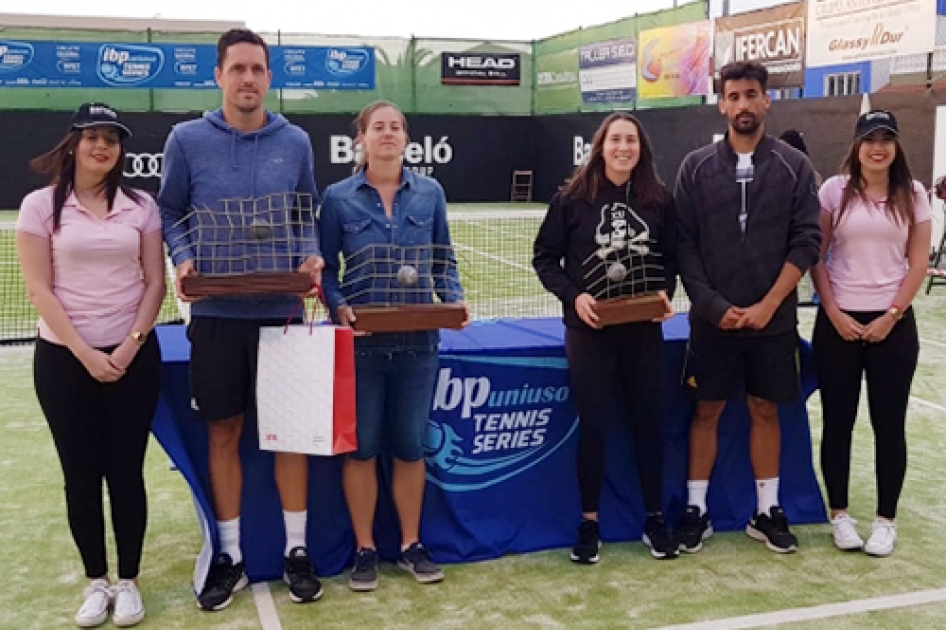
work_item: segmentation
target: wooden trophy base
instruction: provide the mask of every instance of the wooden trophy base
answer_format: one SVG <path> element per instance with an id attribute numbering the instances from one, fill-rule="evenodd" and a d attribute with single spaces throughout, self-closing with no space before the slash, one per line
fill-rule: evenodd
<path id="1" fill-rule="evenodd" d="M 257 273 L 234 275 L 206 275 L 194 274 L 186 276 L 182 279 L 181 288 L 185 296 L 195 298 L 226 296 L 242 296 L 288 294 L 303 294 L 309 292 L 312 287 L 311 277 L 308 273 L 292 272 L 263 272 Z"/>
<path id="2" fill-rule="evenodd" d="M 466 308 L 461 304 L 437 304 L 398 305 L 394 306 L 352 306 L 355 317 L 353 329 L 375 333 L 420 331 L 442 329 L 459 329 L 466 318 Z"/>
<path id="3" fill-rule="evenodd" d="M 598 317 L 598 321 L 601 326 L 608 326 L 627 323 L 651 321 L 656 318 L 660 318 L 666 314 L 666 308 L 663 297 L 655 293 L 636 296 L 604 299 L 597 301 L 594 310 Z"/>

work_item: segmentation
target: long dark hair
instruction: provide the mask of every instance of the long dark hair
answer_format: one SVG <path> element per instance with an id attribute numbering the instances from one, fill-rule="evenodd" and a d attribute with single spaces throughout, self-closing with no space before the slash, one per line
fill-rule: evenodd
<path id="1" fill-rule="evenodd" d="M 889 168 L 887 195 L 885 211 L 898 225 L 913 225 L 915 218 L 915 196 L 912 176 L 899 140 L 895 137 L 895 156 Z M 862 177 L 862 167 L 859 156 L 860 148 L 864 141 L 863 136 L 853 142 L 841 166 L 841 172 L 850 177 L 843 191 L 840 208 L 833 225 L 838 226 L 843 215 L 855 197 L 867 200 Z"/>
<path id="2" fill-rule="evenodd" d="M 356 117 L 353 124 L 357 135 L 362 136 L 367 133 L 369 121 L 373 113 L 378 110 L 384 108 L 390 108 L 396 111 L 400 116 L 405 136 L 407 142 L 410 142 L 408 124 L 405 116 L 401 110 L 393 103 L 385 100 L 377 100 L 364 107 Z M 366 170 L 368 165 L 368 158 L 363 147 L 355 162 L 354 171 L 356 173 Z"/>
<path id="3" fill-rule="evenodd" d="M 562 192 L 563 197 L 568 200 L 582 200 L 592 203 L 599 192 L 606 178 L 603 154 L 603 146 L 611 124 L 620 120 L 628 121 L 634 124 L 638 132 L 640 147 L 639 159 L 632 171 L 629 184 L 639 202 L 643 205 L 657 205 L 665 201 L 665 191 L 656 171 L 653 154 L 649 137 L 637 118 L 627 112 L 615 112 L 606 117 L 594 134 L 590 156 L 585 163 L 576 168 L 571 179 Z"/>
<path id="4" fill-rule="evenodd" d="M 82 138 L 83 129 L 73 129 L 50 151 L 31 160 L 30 167 L 36 172 L 53 177 L 51 183 L 54 188 L 53 223 L 53 231 L 58 231 L 61 223 L 62 210 L 65 202 L 74 189 L 76 162 L 75 153 Z M 111 210 L 118 190 L 121 189 L 124 194 L 138 204 L 141 200 L 140 193 L 121 184 L 125 159 L 125 149 L 122 137 L 119 133 L 119 157 L 114 168 L 107 174 L 101 184 L 105 191 L 108 209 Z"/>

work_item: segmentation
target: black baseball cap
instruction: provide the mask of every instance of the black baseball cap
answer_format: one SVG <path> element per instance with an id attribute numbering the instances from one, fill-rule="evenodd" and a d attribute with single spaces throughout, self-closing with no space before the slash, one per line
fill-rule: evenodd
<path id="1" fill-rule="evenodd" d="M 898 127 L 896 119 L 891 112 L 884 110 L 875 110 L 870 112 L 863 114 L 857 120 L 855 131 L 855 139 L 860 139 L 868 134 L 878 130 L 888 131 L 894 135 L 898 135 Z"/>
<path id="2" fill-rule="evenodd" d="M 120 121 L 118 111 L 106 104 L 105 103 L 84 103 L 73 115 L 71 121 L 71 129 L 81 129 L 99 126 L 111 126 L 117 128 L 122 135 L 127 138 L 133 135 L 131 129 Z"/>

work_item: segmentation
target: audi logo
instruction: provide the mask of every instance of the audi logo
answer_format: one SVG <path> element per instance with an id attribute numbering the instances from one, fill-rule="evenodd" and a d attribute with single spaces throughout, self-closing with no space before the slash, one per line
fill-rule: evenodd
<path id="1" fill-rule="evenodd" d="M 127 153 L 125 157 L 125 162 L 123 171 L 123 175 L 128 178 L 153 178 L 160 177 L 163 159 L 163 153 L 152 154 L 150 153 Z"/>

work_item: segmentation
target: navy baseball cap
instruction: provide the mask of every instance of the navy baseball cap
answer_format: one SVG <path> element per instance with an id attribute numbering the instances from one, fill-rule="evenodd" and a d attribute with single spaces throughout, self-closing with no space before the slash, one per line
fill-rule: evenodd
<path id="1" fill-rule="evenodd" d="M 71 121 L 71 129 L 81 129 L 99 126 L 111 126 L 117 128 L 123 137 L 127 138 L 133 135 L 131 129 L 126 125 L 120 121 L 118 111 L 108 105 L 101 103 L 84 103 L 73 115 Z"/>
<path id="2" fill-rule="evenodd" d="M 870 112 L 863 114 L 858 118 L 855 129 L 855 139 L 859 139 L 874 131 L 883 130 L 898 136 L 898 127 L 896 119 L 891 112 L 884 110 L 875 110 Z"/>

